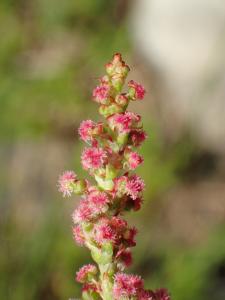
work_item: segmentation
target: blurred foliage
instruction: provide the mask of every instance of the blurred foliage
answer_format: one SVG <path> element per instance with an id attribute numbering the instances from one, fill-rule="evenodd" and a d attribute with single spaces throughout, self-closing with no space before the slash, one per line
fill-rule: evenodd
<path id="1" fill-rule="evenodd" d="M 70 1 L 48 0 L 1 0 L 0 5 L 0 31 L 1 35 L 0 52 L 0 144 L 8 146 L 1 153 L 5 158 L 18 141 L 35 141 L 43 139 L 55 139 L 71 146 L 70 141 L 75 140 L 74 130 L 82 119 L 97 116 L 96 107 L 90 100 L 92 87 L 96 84 L 96 74 L 101 74 L 104 63 L 111 57 L 112 53 L 119 51 L 129 57 L 131 47 L 126 30 L 126 22 L 125 13 L 119 4 L 123 1 L 85 0 Z M 35 219 L 27 226 L 25 221 L 20 224 L 14 219 L 13 204 L 20 199 L 10 199 L 10 191 L 14 178 L 8 177 L 5 163 L 0 173 L 1 187 L 0 194 L 1 198 L 0 207 L 4 213 L 0 221 L 1 246 L 0 251 L 0 299 L 9 300 L 47 300 L 67 299 L 80 295 L 80 286 L 74 282 L 75 271 L 90 258 L 88 252 L 74 245 L 71 235 L 69 213 L 63 208 L 67 203 L 56 197 L 55 186 L 44 192 L 44 198 L 41 218 Z M 197 246 L 189 249 L 182 249 L 177 245 L 170 245 L 166 242 L 149 247 L 145 240 L 138 244 L 135 254 L 136 261 L 133 270 L 143 274 L 149 287 L 167 286 L 172 292 L 174 300 L 205 300 L 209 299 L 220 300 L 225 299 L 224 290 L 220 281 L 221 276 L 216 273 L 224 270 L 225 248 L 223 236 L 225 231 L 220 229 L 201 247 Z M 145 127 L 150 136 L 142 150 L 146 163 L 139 169 L 139 174 L 152 183 L 146 189 L 146 200 L 155 199 L 168 188 L 179 181 L 179 173 L 189 162 L 194 146 L 187 137 L 169 148 L 163 144 L 157 122 L 146 118 Z M 77 170 L 80 175 L 84 174 L 80 167 L 79 156 L 82 144 L 75 144 L 73 152 L 65 163 Z M 19 214 L 23 214 L 24 207 L 19 207 Z M 136 217 L 141 219 L 141 213 Z"/>
<path id="2" fill-rule="evenodd" d="M 225 299 L 224 273 L 225 267 L 225 242 L 224 238 L 225 228 L 222 228 L 215 232 L 211 232 L 210 238 L 202 245 L 197 249 L 190 249 L 177 253 L 172 248 L 169 252 L 169 259 L 167 259 L 166 272 L 169 276 L 167 281 L 172 293 L 179 299 L 187 300 L 191 298 L 192 299 L 206 300 L 215 299 L 220 300 Z"/>
<path id="3" fill-rule="evenodd" d="M 112 12 L 116 9 L 114 1 L 62 1 L 24 1 L 3 1 L 0 5 L 0 28 L 1 33 L 0 54 L 0 101 L 1 105 L 0 116 L 0 136 L 8 139 L 24 136 L 39 136 L 55 130 L 55 123 L 66 122 L 62 119 L 75 120 L 82 115 L 87 114 L 92 105 L 88 105 L 85 112 L 82 105 L 90 98 L 90 90 L 86 86 L 94 86 L 96 79 L 93 70 L 104 64 L 106 60 L 116 51 L 126 52 L 128 41 L 126 37 L 124 24 L 117 21 Z"/>
<path id="4" fill-rule="evenodd" d="M 172 299 L 185 300 L 193 299 L 200 300 L 210 300 L 212 299 L 221 300 L 225 299 L 225 288 L 224 284 L 225 274 L 225 241 L 224 239 L 225 229 L 224 225 L 212 230 L 207 240 L 197 246 L 184 246 L 173 244 L 167 241 L 162 242 L 157 245 L 151 244 L 150 246 L 144 242 L 144 244 L 137 246 L 142 249 L 136 252 L 136 260 L 134 271 L 137 271 L 146 278 L 146 286 L 150 288 L 158 288 L 165 285 L 171 291 Z"/>

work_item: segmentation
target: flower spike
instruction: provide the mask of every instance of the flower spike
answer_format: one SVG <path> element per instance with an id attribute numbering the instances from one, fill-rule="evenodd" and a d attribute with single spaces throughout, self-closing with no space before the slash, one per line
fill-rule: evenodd
<path id="1" fill-rule="evenodd" d="M 83 285 L 82 290 L 82 300 L 171 300 L 166 289 L 159 289 L 155 291 L 145 290 L 143 280 L 140 276 L 124 273 L 124 270 L 132 264 L 132 255 L 131 248 L 136 245 L 135 239 L 137 232 L 136 227 L 130 227 L 123 216 L 126 211 L 132 210 L 136 211 L 140 209 L 143 202 L 144 181 L 133 172 L 143 161 L 143 157 L 138 154 L 136 148 L 142 145 L 147 136 L 142 127 L 141 116 L 133 112 L 126 111 L 130 101 L 141 100 L 145 97 L 145 90 L 142 85 L 132 80 L 128 81 L 128 92 L 122 92 L 127 75 L 130 69 L 122 59 L 121 54 L 116 53 L 110 62 L 106 64 L 106 75 L 100 78 L 99 83 L 94 89 L 92 95 L 93 99 L 99 106 L 99 113 L 105 118 L 104 122 L 95 122 L 91 120 L 82 121 L 78 130 L 80 138 L 89 145 L 83 151 L 81 155 L 81 165 L 94 179 L 95 183 L 91 185 L 87 179 L 79 179 L 73 171 L 66 171 L 59 178 L 58 187 L 63 196 L 70 196 L 74 193 L 82 196 L 79 204 L 73 212 L 72 217 L 74 225 L 73 230 L 74 239 L 78 245 L 87 247 L 90 251 L 95 264 L 89 264 L 82 267 L 76 274 L 76 280 Z"/>

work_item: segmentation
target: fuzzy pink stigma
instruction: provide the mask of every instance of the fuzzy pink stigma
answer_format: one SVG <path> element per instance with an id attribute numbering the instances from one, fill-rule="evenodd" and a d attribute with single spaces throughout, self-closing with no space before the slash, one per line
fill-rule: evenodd
<path id="1" fill-rule="evenodd" d="M 82 140 L 86 142 L 92 140 L 92 132 L 96 125 L 97 124 L 90 120 L 84 120 L 86 121 L 82 121 L 78 130 L 78 132 Z"/>
<path id="2" fill-rule="evenodd" d="M 114 286 L 113 289 L 113 293 L 116 300 L 118 300 L 123 299 L 127 297 L 129 299 L 132 297 L 137 297 L 139 293 L 143 290 L 143 281 L 141 278 L 141 277 L 134 275 L 130 275 L 122 273 L 117 273 L 115 276 Z"/>
<path id="3" fill-rule="evenodd" d="M 82 267 L 80 269 L 76 274 L 76 280 L 81 283 L 83 283 L 87 281 L 89 275 L 93 275 L 97 273 L 97 269 L 95 265 L 89 264 L 87 265 L 85 265 Z"/>
<path id="4" fill-rule="evenodd" d="M 124 236 L 125 239 L 127 244 L 131 247 L 134 247 L 136 244 L 135 238 L 137 234 L 137 230 L 136 227 L 133 227 L 128 230 L 127 231 Z"/>
<path id="5" fill-rule="evenodd" d="M 58 184 L 58 190 L 63 193 L 63 196 L 71 196 L 72 192 L 73 192 L 73 188 L 72 184 L 75 182 L 77 175 L 72 171 L 66 171 L 59 177 Z"/>
<path id="6" fill-rule="evenodd" d="M 84 239 L 83 231 L 80 225 L 76 225 L 78 226 L 73 227 L 73 235 L 74 239 L 78 245 L 83 246 L 85 242 L 85 237 Z"/>
<path id="7" fill-rule="evenodd" d="M 145 186 L 144 182 L 139 176 L 135 175 L 134 175 L 130 177 L 126 185 L 126 191 L 128 195 L 130 195 L 133 200 L 135 200 L 143 190 Z"/>
<path id="8" fill-rule="evenodd" d="M 152 291 L 148 291 L 143 289 L 142 292 L 141 290 L 138 296 L 138 300 L 154 300 L 153 296 L 151 292 Z"/>
<path id="9" fill-rule="evenodd" d="M 129 249 L 122 249 L 117 252 L 116 257 L 124 267 L 129 267 L 132 263 L 132 255 Z"/>
<path id="10" fill-rule="evenodd" d="M 143 161 L 142 155 L 141 157 L 138 153 L 134 152 L 130 152 L 132 153 L 129 153 L 128 158 L 128 164 L 130 169 L 133 170 L 139 166 Z"/>
<path id="11" fill-rule="evenodd" d="M 120 114 L 114 115 L 114 121 L 116 126 L 119 130 L 119 131 L 123 133 L 131 131 L 130 130 L 130 129 L 132 122 L 132 118 L 130 114 L 126 113 L 124 114 Z"/>
<path id="12" fill-rule="evenodd" d="M 93 191 L 86 198 L 81 201 L 77 209 L 73 212 L 72 217 L 75 224 L 82 222 L 89 221 L 99 215 L 106 212 L 108 208 L 108 206 L 109 200 L 107 196 L 104 192 L 94 191 Z"/>
<path id="13" fill-rule="evenodd" d="M 113 216 L 111 220 L 111 225 L 112 227 L 117 229 L 117 232 L 121 233 L 122 232 L 126 229 L 128 225 L 126 220 L 125 220 L 118 216 Z"/>
<path id="14" fill-rule="evenodd" d="M 134 204 L 134 208 L 133 206 L 134 211 L 138 211 L 141 207 L 143 200 L 141 197 L 136 198 L 135 200 L 133 200 Z"/>
<path id="15" fill-rule="evenodd" d="M 105 160 L 107 156 L 105 151 L 101 148 L 94 147 L 90 148 L 85 148 L 82 154 L 81 161 L 82 161 L 82 165 L 85 170 L 92 169 L 97 169 L 103 166 Z"/>
<path id="16" fill-rule="evenodd" d="M 158 289 L 154 291 L 151 291 L 150 294 L 152 298 L 149 299 L 156 300 L 170 300 L 170 295 L 168 293 L 167 289 L 161 288 L 162 289 Z"/>
<path id="17" fill-rule="evenodd" d="M 137 123 L 140 122 L 141 118 L 140 116 L 134 113 L 130 112 L 127 112 L 119 114 L 114 114 L 113 116 L 108 119 L 110 124 L 112 128 L 116 128 L 120 133 L 129 133 L 132 128 L 132 126 L 133 124 L 136 128 Z"/>
<path id="18" fill-rule="evenodd" d="M 88 197 L 88 200 L 91 206 L 92 205 L 94 207 L 101 207 L 99 208 L 106 206 L 109 202 L 108 196 L 103 192 L 96 191 L 91 193 L 90 193 Z"/>
<path id="19" fill-rule="evenodd" d="M 77 209 L 76 208 L 72 215 L 72 218 L 75 224 L 77 224 L 81 222 L 88 221 L 92 218 L 94 214 L 93 210 L 90 206 L 88 201 L 85 199 L 81 201 Z"/>
<path id="20" fill-rule="evenodd" d="M 100 244 L 100 245 L 107 241 L 114 243 L 116 239 L 116 234 L 109 225 L 105 224 L 100 224 L 95 226 L 95 238 L 96 242 Z"/>
<path id="21" fill-rule="evenodd" d="M 128 82 L 128 86 L 133 89 L 134 89 L 135 97 L 135 99 L 140 99 L 141 101 L 144 97 L 146 92 L 144 88 L 141 84 L 138 83 L 133 80 L 132 80 Z"/>
<path id="22" fill-rule="evenodd" d="M 103 84 L 99 86 L 98 86 L 93 90 L 93 94 L 92 94 L 95 101 L 101 104 L 105 104 L 108 98 L 109 98 L 110 86 L 107 84 Z"/>
<path id="23" fill-rule="evenodd" d="M 147 135 L 143 130 L 139 129 L 135 129 L 130 132 L 130 138 L 133 145 L 137 147 L 138 146 L 139 146 L 144 142 L 147 137 Z"/>

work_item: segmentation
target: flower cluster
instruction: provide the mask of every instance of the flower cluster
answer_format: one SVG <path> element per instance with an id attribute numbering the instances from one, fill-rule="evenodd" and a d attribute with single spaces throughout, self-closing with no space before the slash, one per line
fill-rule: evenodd
<path id="1" fill-rule="evenodd" d="M 78 179 L 76 174 L 71 171 L 65 172 L 59 179 L 58 189 L 65 196 L 70 196 L 74 193 L 82 196 L 78 207 L 73 211 L 72 218 L 74 223 L 73 236 L 78 245 L 85 246 L 90 250 L 92 257 L 96 264 L 83 266 L 76 274 L 76 280 L 83 284 L 82 293 L 83 299 L 124 300 L 171 300 L 166 290 L 162 289 L 154 291 L 144 289 L 144 282 L 139 276 L 124 274 L 124 269 L 132 264 L 131 248 L 136 245 L 135 238 L 138 230 L 134 227 L 130 227 L 123 216 L 125 211 L 140 209 L 143 201 L 144 181 L 132 172 L 143 162 L 143 158 L 135 149 L 145 141 L 147 136 L 142 127 L 141 116 L 127 110 L 129 102 L 143 99 L 146 91 L 142 85 L 132 80 L 128 82 L 128 92 L 122 91 L 129 68 L 122 59 L 121 55 L 117 53 L 113 57 L 112 61 L 106 64 L 106 75 L 99 79 L 99 85 L 92 91 L 93 100 L 99 104 L 99 113 L 105 118 L 104 122 L 96 122 L 88 120 L 82 122 L 78 130 L 81 139 L 89 145 L 82 151 L 81 160 L 82 166 L 94 179 L 96 184 L 92 184 L 87 180 Z"/>
<path id="2" fill-rule="evenodd" d="M 124 299 L 128 299 L 149 300 L 170 300 L 170 297 L 166 289 L 159 289 L 155 291 L 149 290 L 145 290 L 144 288 L 144 284 L 143 280 L 140 276 L 134 275 L 129 275 L 122 273 L 117 273 L 115 276 L 115 280 L 113 290 L 113 295 L 115 300 Z"/>

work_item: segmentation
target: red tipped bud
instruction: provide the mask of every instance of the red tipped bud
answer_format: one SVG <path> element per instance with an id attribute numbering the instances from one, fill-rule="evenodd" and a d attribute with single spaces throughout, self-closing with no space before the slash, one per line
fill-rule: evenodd
<path id="1" fill-rule="evenodd" d="M 128 97 L 127 96 L 123 94 L 120 94 L 116 96 L 115 101 L 116 103 L 123 107 L 128 105 L 129 101 Z"/>

